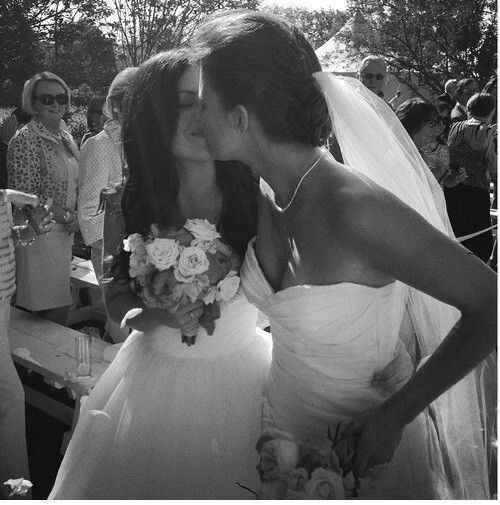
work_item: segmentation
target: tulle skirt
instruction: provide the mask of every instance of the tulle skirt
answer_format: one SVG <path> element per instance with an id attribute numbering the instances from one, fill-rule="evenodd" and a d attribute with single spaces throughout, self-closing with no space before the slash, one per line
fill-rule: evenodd
<path id="1" fill-rule="evenodd" d="M 257 457 L 254 446 L 260 432 L 262 388 L 266 380 L 270 356 L 269 344 L 257 335 L 242 347 L 226 355 L 209 358 L 188 358 L 161 351 L 157 336 L 134 332 L 129 337 L 112 363 L 83 405 L 79 421 L 60 468 L 50 499 L 252 499 L 253 495 L 236 483 L 255 489 L 259 486 L 256 469 Z M 163 327 L 165 334 L 171 330 Z"/>

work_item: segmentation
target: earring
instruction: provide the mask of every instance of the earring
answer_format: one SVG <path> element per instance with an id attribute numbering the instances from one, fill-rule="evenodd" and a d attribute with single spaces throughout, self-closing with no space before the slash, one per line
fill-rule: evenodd
<path id="1" fill-rule="evenodd" d="M 243 132 L 243 128 L 240 124 L 237 129 L 237 132 L 240 136 Z"/>

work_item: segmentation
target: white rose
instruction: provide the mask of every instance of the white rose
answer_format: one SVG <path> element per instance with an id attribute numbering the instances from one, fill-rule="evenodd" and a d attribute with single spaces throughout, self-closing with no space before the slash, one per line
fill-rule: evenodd
<path id="1" fill-rule="evenodd" d="M 137 254 L 137 251 L 132 253 L 129 259 L 129 275 L 132 279 L 148 273 L 150 269 L 150 265 L 147 260 L 147 254 Z"/>
<path id="2" fill-rule="evenodd" d="M 224 279 L 221 280 L 217 285 L 219 292 L 219 299 L 224 301 L 228 301 L 234 297 L 238 290 L 240 283 L 240 278 L 234 270 L 231 270 Z"/>
<path id="3" fill-rule="evenodd" d="M 180 275 L 186 278 L 204 273 L 209 269 L 209 261 L 204 251 L 197 247 L 191 247 L 191 246 L 184 249 L 180 254 L 178 266 L 178 271 Z"/>
<path id="4" fill-rule="evenodd" d="M 146 245 L 150 262 L 154 264 L 159 271 L 165 270 L 175 265 L 177 259 L 179 255 L 179 249 L 178 245 L 174 239 L 164 238 L 155 238 L 153 242 Z"/>
<path id="5" fill-rule="evenodd" d="M 207 305 L 208 305 L 214 302 L 219 296 L 220 295 L 219 290 L 216 286 L 211 286 L 207 291 L 203 297 L 203 302 Z"/>
<path id="6" fill-rule="evenodd" d="M 214 242 L 210 241 L 199 239 L 194 239 L 190 244 L 190 246 L 199 248 L 206 252 L 206 251 L 210 249 L 213 243 Z"/>
<path id="7" fill-rule="evenodd" d="M 320 467 L 315 469 L 312 473 L 310 480 L 304 484 L 305 492 L 310 499 L 345 499 L 345 494 L 342 479 L 338 474 Z"/>
<path id="8" fill-rule="evenodd" d="M 137 233 L 136 233 L 129 235 L 125 240 L 124 238 L 123 243 L 124 251 L 129 252 L 133 252 L 140 246 L 144 244 L 144 241 L 142 235 Z"/>
<path id="9" fill-rule="evenodd" d="M 177 281 L 181 283 L 189 283 L 193 282 L 196 276 L 194 275 L 183 275 L 179 270 L 177 266 L 175 269 L 174 267 L 174 276 Z M 182 291 L 183 293 L 183 289 L 182 287 Z"/>
<path id="10" fill-rule="evenodd" d="M 205 219 L 188 219 L 183 227 L 188 230 L 194 237 L 196 239 L 204 241 L 212 241 L 220 237 L 220 235 L 217 231 L 216 226 L 211 223 Z"/>

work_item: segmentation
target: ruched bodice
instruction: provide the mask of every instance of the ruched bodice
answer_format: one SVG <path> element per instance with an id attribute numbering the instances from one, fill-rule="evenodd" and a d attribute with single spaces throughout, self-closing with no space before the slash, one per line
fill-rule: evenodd
<path id="1" fill-rule="evenodd" d="M 397 281 L 381 287 L 372 287 L 346 282 L 333 285 L 297 285 L 275 293 L 259 266 L 251 240 L 241 272 L 243 289 L 248 299 L 269 317 L 273 341 L 273 353 L 263 412 L 263 426 L 287 430 L 300 440 L 319 438 L 324 440 L 328 428 L 335 430 L 338 425 L 345 426 L 355 415 L 380 405 L 412 375 L 413 367 L 409 356 L 398 336 L 405 310 L 408 287 Z M 362 480 L 358 496 L 365 499 L 398 498 L 415 498 L 428 499 L 437 497 L 436 482 L 444 480 L 438 440 L 430 417 L 427 413 L 419 416 L 405 428 L 404 435 L 391 463 L 377 466 L 368 478 Z"/>
<path id="2" fill-rule="evenodd" d="M 257 316 L 257 309 L 250 304 L 242 293 L 238 293 L 229 303 L 222 302 L 220 318 L 215 321 L 215 330 L 212 335 L 208 335 L 204 328 L 200 327 L 198 333 L 195 344 L 188 347 L 181 339 L 181 333 L 179 329 L 168 327 L 161 327 L 149 334 L 148 339 L 154 350 L 158 352 L 163 352 L 176 357 L 200 359 L 208 359 L 221 356 L 226 356 L 248 345 L 255 337 L 255 332 Z"/>
<path id="3" fill-rule="evenodd" d="M 321 286 L 300 285 L 290 287 L 275 293 L 258 265 L 252 242 L 249 246 L 242 271 L 243 287 L 248 299 L 269 317 L 273 338 L 273 360 L 277 369 L 287 369 L 288 375 L 295 375 L 294 379 L 298 384 L 323 383 L 323 390 L 333 383 L 339 391 L 338 382 L 356 390 L 358 400 L 362 389 L 368 390 L 369 401 L 373 401 L 373 379 L 391 364 L 401 350 L 399 345 L 398 334 L 405 308 L 406 287 L 397 281 L 379 288 L 350 283 Z M 345 396 L 342 395 L 342 411 L 345 406 Z"/>

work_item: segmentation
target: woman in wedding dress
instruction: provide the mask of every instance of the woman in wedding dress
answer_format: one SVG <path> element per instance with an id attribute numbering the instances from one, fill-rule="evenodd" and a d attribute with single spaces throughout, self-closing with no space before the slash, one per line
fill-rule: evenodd
<path id="1" fill-rule="evenodd" d="M 339 425 L 344 435 L 356 437 L 357 448 L 352 472 L 360 477 L 359 498 L 381 499 L 488 498 L 488 485 L 482 414 L 473 368 L 494 349 L 496 337 L 496 275 L 454 240 L 446 213 L 442 192 L 391 110 L 356 80 L 316 73 L 322 70 L 311 46 L 297 29 L 279 18 L 260 12 L 240 11 L 211 15 L 195 32 L 194 44 L 201 67 L 201 121 L 209 149 L 216 159 L 240 160 L 262 178 L 257 237 L 249 245 L 241 276 L 247 297 L 269 316 L 273 340 L 273 355 L 264 413 L 267 424 L 290 432 L 300 440 L 326 437 L 328 426 L 333 430 Z M 400 337 L 403 320 L 411 322 L 416 359 L 422 362 L 416 373 Z M 330 135 L 332 121 L 347 166 L 337 163 L 323 146 Z"/>
<path id="2" fill-rule="evenodd" d="M 200 327 L 194 346 L 181 343 L 181 331 L 186 334 L 202 312 L 196 304 L 174 316 L 162 310 L 145 308 L 129 289 L 128 259 L 122 251 L 116 263 L 115 276 L 107 295 L 109 312 L 119 321 L 125 316 L 128 325 L 136 329 L 126 341 L 83 405 L 79 420 L 65 455 L 50 497 L 54 499 L 232 499 L 252 497 L 236 483 L 253 488 L 257 486 L 255 442 L 260 430 L 262 388 L 267 378 L 270 355 L 268 343 L 256 335 L 257 310 L 239 293 L 221 309 L 214 334 L 210 336 Z M 124 193 L 123 208 L 127 234 L 148 232 L 151 224 L 181 227 L 187 218 L 202 218 L 217 224 L 220 234 L 243 257 L 249 240 L 256 231 L 256 182 L 248 170 L 237 162 L 213 163 L 199 129 L 197 110 L 199 69 L 189 66 L 186 50 L 180 49 L 159 54 L 142 65 L 128 98 L 123 126 L 124 145 L 130 174 Z"/>

